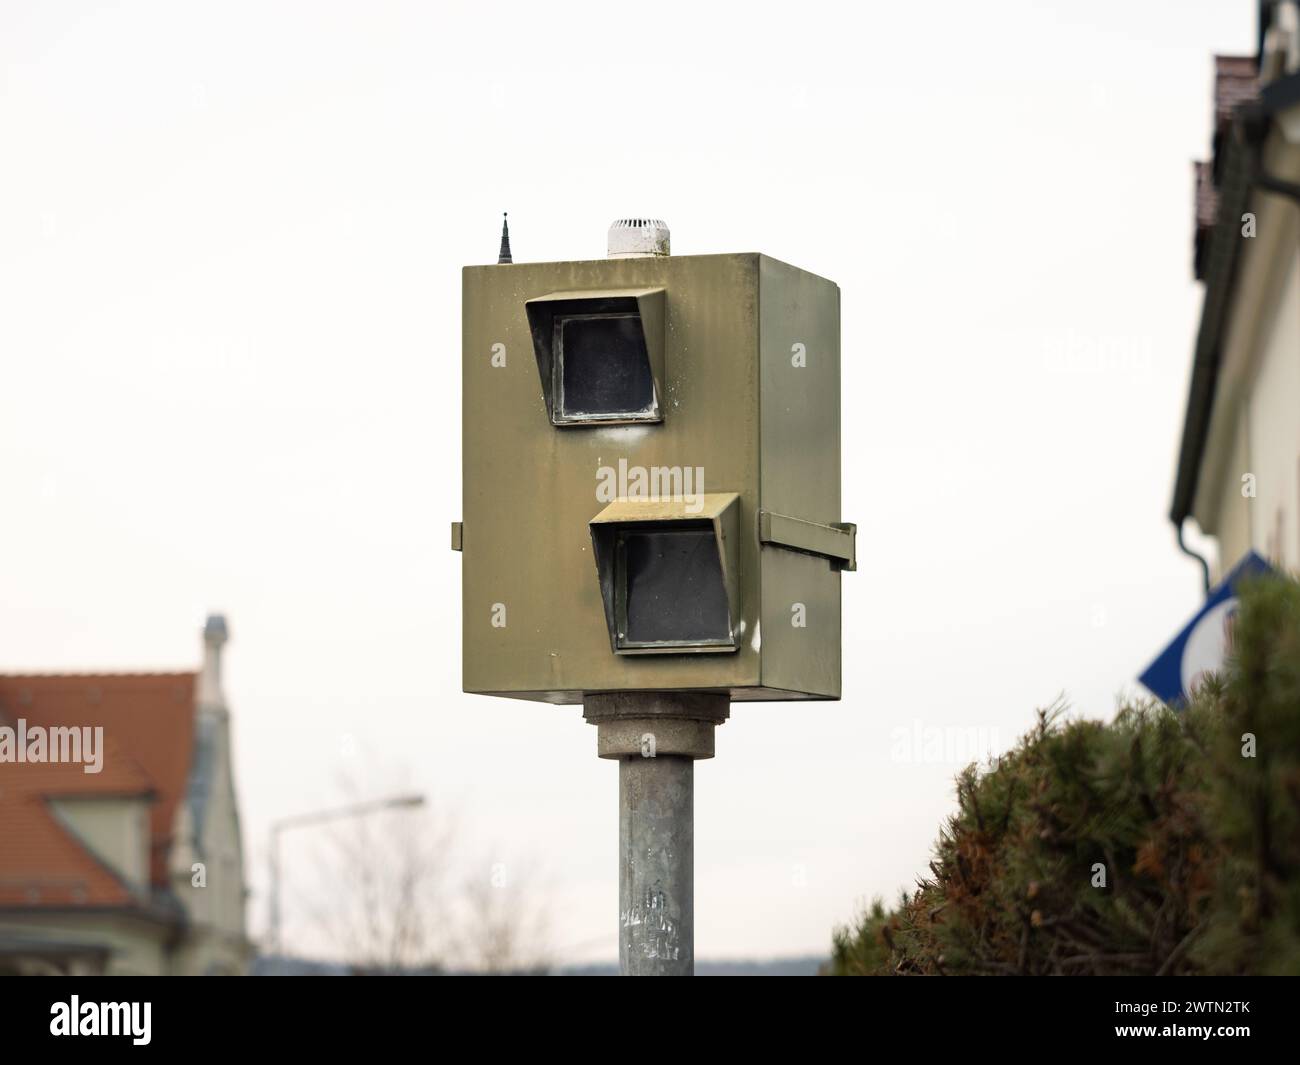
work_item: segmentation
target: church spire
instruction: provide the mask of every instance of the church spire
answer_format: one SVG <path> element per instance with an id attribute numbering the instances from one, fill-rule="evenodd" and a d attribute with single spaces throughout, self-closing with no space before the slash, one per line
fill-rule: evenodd
<path id="1" fill-rule="evenodd" d="M 498 264 L 510 264 L 513 262 L 509 239 L 508 223 L 506 219 L 507 213 L 503 211 L 503 222 Z"/>
<path id="2" fill-rule="evenodd" d="M 197 685 L 197 702 L 201 707 L 210 709 L 224 706 L 225 698 L 222 683 L 222 650 L 229 638 L 228 626 L 225 617 L 219 614 L 209 614 L 203 629 L 204 658 Z"/>

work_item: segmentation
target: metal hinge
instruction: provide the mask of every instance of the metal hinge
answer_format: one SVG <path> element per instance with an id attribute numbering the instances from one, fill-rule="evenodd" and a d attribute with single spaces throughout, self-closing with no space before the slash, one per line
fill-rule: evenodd
<path id="1" fill-rule="evenodd" d="M 456 521 L 451 523 L 451 547 L 453 551 L 463 551 L 463 522 Z"/>

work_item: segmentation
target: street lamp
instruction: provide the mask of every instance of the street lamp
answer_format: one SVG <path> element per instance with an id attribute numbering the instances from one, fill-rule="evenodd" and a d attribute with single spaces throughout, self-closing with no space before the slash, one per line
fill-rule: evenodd
<path id="1" fill-rule="evenodd" d="M 412 793 L 353 805 L 345 807 L 296 815 L 273 822 L 271 827 L 270 860 L 271 885 L 270 890 L 270 946 L 273 954 L 278 955 L 281 949 L 280 932 L 281 928 L 280 891 L 280 835 L 286 830 L 333 821 L 365 816 L 385 810 L 422 807 L 426 802 L 424 795 Z"/>

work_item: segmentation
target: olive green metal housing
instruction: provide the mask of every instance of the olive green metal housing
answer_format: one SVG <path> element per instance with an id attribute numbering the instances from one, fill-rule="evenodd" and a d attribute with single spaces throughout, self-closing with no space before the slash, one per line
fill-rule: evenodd
<path id="1" fill-rule="evenodd" d="M 727 692 L 732 700 L 836 699 L 841 694 L 840 572 L 854 567 L 854 527 L 841 522 L 839 291 L 834 283 L 757 253 L 465 267 L 463 274 L 463 513 L 452 540 L 463 553 L 463 685 L 466 692 L 579 704 L 586 693 L 647 690 Z M 619 546 L 628 529 L 711 529 L 731 634 L 695 644 L 631 642 L 620 629 L 628 604 Z M 605 409 L 589 420 L 562 411 L 557 395 L 563 330 L 555 323 L 588 316 L 619 319 L 618 330 L 639 314 L 642 333 L 625 350 L 648 361 L 654 401 L 626 415 Z"/>

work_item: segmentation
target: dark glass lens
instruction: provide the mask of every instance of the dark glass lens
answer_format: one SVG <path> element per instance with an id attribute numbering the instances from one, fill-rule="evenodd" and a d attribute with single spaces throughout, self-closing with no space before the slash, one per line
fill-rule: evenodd
<path id="1" fill-rule="evenodd" d="M 715 536 L 711 528 L 625 532 L 626 625 L 625 642 L 631 644 L 667 642 L 693 643 L 731 640 L 727 597 Z"/>
<path id="2" fill-rule="evenodd" d="M 639 317 L 635 315 L 566 318 L 561 321 L 560 342 L 564 415 L 603 415 L 640 413 L 649 409 L 653 401 L 653 381 Z"/>

